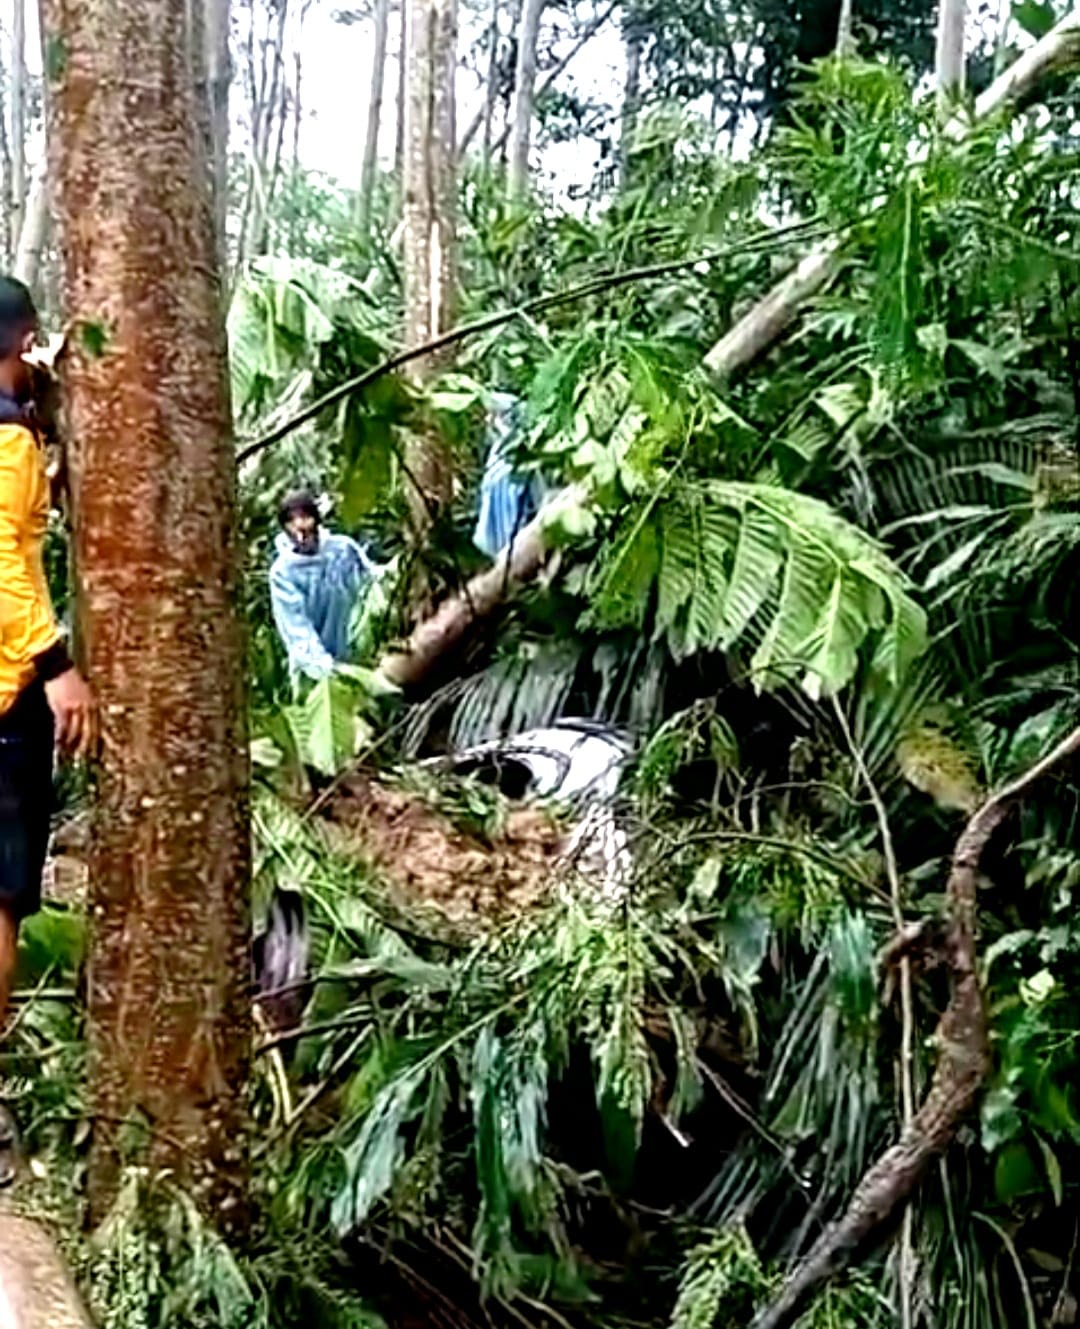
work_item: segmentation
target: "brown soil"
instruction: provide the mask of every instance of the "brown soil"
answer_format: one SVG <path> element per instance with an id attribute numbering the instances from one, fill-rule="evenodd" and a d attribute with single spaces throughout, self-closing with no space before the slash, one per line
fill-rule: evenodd
<path id="1" fill-rule="evenodd" d="M 385 882 L 393 905 L 408 912 L 421 911 L 435 925 L 461 935 L 471 935 L 511 917 L 519 917 L 548 898 L 564 836 L 558 826 L 537 807 L 511 808 L 500 835 L 489 839 L 458 826 L 415 794 L 380 782 L 362 773 L 346 780 L 325 808 L 325 824 L 334 847 L 371 865 Z"/>

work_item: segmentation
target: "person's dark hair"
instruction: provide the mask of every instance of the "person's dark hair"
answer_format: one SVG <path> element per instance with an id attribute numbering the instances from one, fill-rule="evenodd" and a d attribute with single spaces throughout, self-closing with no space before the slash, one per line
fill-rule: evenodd
<path id="1" fill-rule="evenodd" d="M 278 510 L 278 521 L 283 528 L 294 516 L 301 515 L 309 516 L 317 520 L 321 519 L 317 502 L 313 493 L 308 490 L 298 490 L 288 494 L 281 503 Z"/>
<path id="2" fill-rule="evenodd" d="M 6 358 L 19 352 L 25 335 L 37 326 L 37 312 L 30 291 L 22 282 L 11 276 L 0 276 L 0 357 Z"/>

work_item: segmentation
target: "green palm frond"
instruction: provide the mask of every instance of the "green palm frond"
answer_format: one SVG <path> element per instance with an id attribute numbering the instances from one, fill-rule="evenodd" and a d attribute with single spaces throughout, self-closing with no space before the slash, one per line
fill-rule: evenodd
<path id="1" fill-rule="evenodd" d="M 855 676 L 862 647 L 872 645 L 872 666 L 894 685 L 925 647 L 925 616 L 909 594 L 905 579 L 874 541 L 819 500 L 778 486 L 717 480 L 674 486 L 672 494 L 645 505 L 627 524 L 627 532 L 604 557 L 592 577 L 593 618 L 602 625 L 645 627 L 651 615 L 655 634 L 665 637 L 677 658 L 706 649 L 727 649 L 754 642 L 752 669 L 757 686 L 770 686 L 801 674 L 803 686 L 813 697 L 833 693 Z"/>

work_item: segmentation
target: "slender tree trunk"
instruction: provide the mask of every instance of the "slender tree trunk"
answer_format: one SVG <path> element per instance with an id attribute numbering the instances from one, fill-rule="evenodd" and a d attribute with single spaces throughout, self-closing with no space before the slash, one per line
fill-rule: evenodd
<path id="1" fill-rule="evenodd" d="M 13 0 L 12 25 L 11 114 L 12 190 L 13 228 L 16 237 L 21 229 L 27 195 L 26 140 L 27 82 L 25 23 L 26 17 L 26 0 Z"/>
<path id="2" fill-rule="evenodd" d="M 853 0 L 841 0 L 841 8 L 837 32 L 836 52 L 838 56 L 845 56 L 851 54 L 853 47 Z"/>
<path id="3" fill-rule="evenodd" d="M 0 249 L 5 265 L 10 264 L 17 237 L 14 226 L 12 199 L 12 179 L 13 167 L 7 127 L 6 98 L 5 80 L 0 76 L 0 211 Z"/>
<path id="4" fill-rule="evenodd" d="M 390 12 L 390 0 L 376 0 L 373 59 L 359 197 L 358 219 L 361 230 L 366 232 L 370 219 L 378 161 L 378 147 L 385 78 Z"/>
<path id="5" fill-rule="evenodd" d="M 303 65 L 302 52 L 298 49 L 294 54 L 293 113 L 292 170 L 294 175 L 300 171 L 301 156 L 300 147 L 303 112 Z"/>
<path id="6" fill-rule="evenodd" d="M 489 44 L 484 103 L 481 113 L 482 127 L 482 158 L 485 169 L 490 168 L 492 152 L 492 138 L 494 118 L 498 95 L 501 0 L 492 0 L 491 14 L 489 26 Z M 460 148 L 462 153 L 467 149 L 469 137 L 467 135 Z"/>
<path id="7" fill-rule="evenodd" d="M 286 88 L 284 49 L 290 0 L 279 0 L 261 52 L 257 83 L 253 66 L 251 79 L 252 97 L 252 137 L 248 200 L 241 246 L 241 259 L 248 260 L 264 252 L 267 240 L 272 200 L 276 187 L 288 100 Z M 254 59 L 253 32 L 249 44 L 249 61 Z"/>
<path id="8" fill-rule="evenodd" d="M 963 94 L 965 78 L 964 42 L 965 35 L 966 0 L 940 0 L 936 45 L 935 80 L 939 98 L 945 108 Z"/>
<path id="9" fill-rule="evenodd" d="M 515 73 L 514 110 L 509 152 L 507 184 L 508 194 L 512 199 L 523 197 L 527 191 L 529 175 L 529 157 L 535 100 L 539 32 L 546 0 L 525 0 L 518 37 L 517 58 Z"/>
<path id="10" fill-rule="evenodd" d="M 503 0 L 492 0 L 488 29 L 486 38 L 488 60 L 485 81 L 485 92 L 484 99 L 458 142 L 458 155 L 463 157 L 477 134 L 482 131 L 483 160 L 486 166 L 490 164 L 492 127 L 499 94 L 500 50 L 500 17 Z"/>
<path id="11" fill-rule="evenodd" d="M 60 232 L 65 304 L 70 317 L 95 335 L 73 338 L 67 368 L 78 612 L 87 672 L 100 697 L 104 728 L 90 876 L 93 931 L 88 987 L 94 1128 L 88 1180 L 92 1221 L 101 1217 L 115 1193 L 122 1149 L 150 1168 L 165 1167 L 226 1224 L 241 1221 L 246 1196 L 247 1086 L 250 1026 L 248 994 L 249 812 L 242 636 L 238 611 L 234 448 L 231 439 L 223 315 L 216 281 L 213 212 L 188 58 L 191 36 L 183 0 L 42 0 L 47 43 L 66 55 L 50 69 L 50 171 Z"/>
<path id="12" fill-rule="evenodd" d="M 630 161 L 640 108 L 641 86 L 642 31 L 631 13 L 624 22 L 623 34 L 626 62 L 626 74 L 621 121 L 619 160 L 619 188 L 625 190 L 629 183 Z"/>
<path id="13" fill-rule="evenodd" d="M 454 91 L 456 68 L 457 0 L 410 0 L 410 44 L 404 203 L 405 344 L 418 346 L 451 327 L 455 312 L 456 264 L 456 145 Z M 447 450 L 440 439 L 427 432 L 413 440 L 406 459 L 416 483 L 410 488 L 416 534 L 426 529 L 431 511 L 450 501 L 454 479 Z M 423 378 L 438 372 L 444 361 L 430 356 L 416 365 L 417 376 Z"/>
<path id="14" fill-rule="evenodd" d="M 398 46 L 398 84 L 396 94 L 394 171 L 404 193 L 405 155 L 409 45 L 408 28 L 409 0 L 400 0 L 398 14 L 399 23 Z"/>
<path id="15" fill-rule="evenodd" d="M 41 300 L 41 265 L 48 233 L 49 203 L 47 174 L 43 164 L 34 175 L 23 214 L 22 225 L 17 238 L 12 269 L 14 275 L 34 292 L 37 298 Z"/>
<path id="16" fill-rule="evenodd" d="M 552 69 L 548 71 L 537 87 L 535 100 L 539 101 L 554 85 L 570 64 L 609 20 L 617 7 L 618 0 L 614 1 L 592 19 L 581 32 L 573 45 Z M 502 152 L 506 145 L 509 134 L 509 126 L 504 126 L 493 143 L 491 155 Z"/>

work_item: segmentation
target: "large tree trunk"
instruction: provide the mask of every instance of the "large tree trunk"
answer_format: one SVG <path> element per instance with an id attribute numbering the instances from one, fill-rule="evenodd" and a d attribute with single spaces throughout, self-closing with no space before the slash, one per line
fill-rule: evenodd
<path id="1" fill-rule="evenodd" d="M 358 218 L 361 230 L 366 230 L 369 224 L 378 160 L 378 145 L 385 78 L 390 12 L 390 0 L 376 0 L 373 60 L 359 197 Z"/>
<path id="2" fill-rule="evenodd" d="M 85 666 L 102 704 L 103 740 L 90 871 L 92 932 L 89 1002 L 94 1131 L 88 1181 L 92 1220 L 101 1216 L 114 1194 L 122 1148 L 148 1167 L 166 1167 L 226 1223 L 243 1212 L 247 1130 L 249 813 L 242 636 L 238 611 L 234 451 L 231 439 L 224 333 L 207 168 L 188 59 L 191 38 L 184 0 L 42 0 L 48 45 L 66 53 L 51 69 L 49 140 L 67 314 L 85 331 L 71 342 L 66 393 L 70 438 L 77 604 Z"/>
<path id="3" fill-rule="evenodd" d="M 205 63 L 208 89 L 215 230 L 220 272 L 227 272 L 227 245 L 226 228 L 229 198 L 229 128 L 230 94 L 233 73 L 230 38 L 230 0 L 205 0 L 204 23 Z"/>
<path id="4" fill-rule="evenodd" d="M 456 68 L 457 0 L 410 0 L 410 47 L 406 134 L 404 213 L 405 344 L 420 346 L 451 327 L 455 312 L 456 266 L 456 146 L 454 90 Z M 432 512 L 450 501 L 454 476 L 448 453 L 440 438 L 427 431 L 411 439 L 407 459 L 411 476 L 410 495 L 417 537 L 426 529 Z M 415 373 L 421 380 L 438 372 L 446 360 L 432 355 L 417 363 Z"/>
<path id="5" fill-rule="evenodd" d="M 546 0 L 525 0 L 518 37 L 517 57 L 514 90 L 514 110 L 508 162 L 507 188 L 510 198 L 523 198 L 528 186 L 532 122 L 534 117 L 539 31 Z"/>
<path id="6" fill-rule="evenodd" d="M 495 611 L 518 586 L 536 576 L 547 560 L 543 513 L 525 526 L 494 566 L 471 580 L 461 592 L 448 598 L 427 621 L 418 626 L 403 649 L 388 654 L 382 666 L 388 676 L 404 686 L 418 685 L 445 653 L 455 648 L 475 623 Z M 749 310 L 705 358 L 710 369 L 723 378 L 737 373 L 782 337 L 797 317 L 803 305 L 823 288 L 835 271 L 836 241 L 829 241 L 804 258 L 793 271 Z M 1080 57 L 1080 12 L 1063 20 L 988 88 L 976 101 L 976 118 L 986 118 L 1028 95 L 1043 78 Z M 945 131 L 958 137 L 964 132 L 964 121 L 957 119 Z M 570 488 L 553 500 L 577 502 L 579 497 Z"/>

